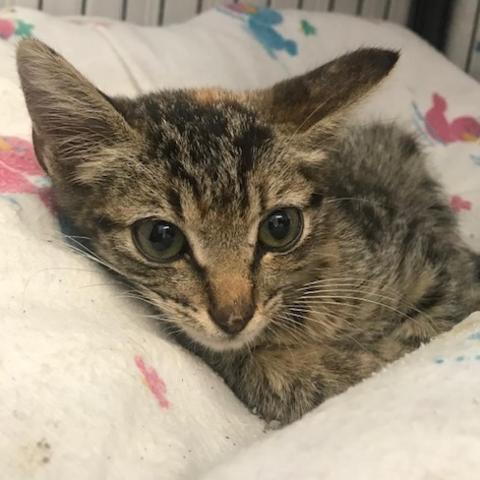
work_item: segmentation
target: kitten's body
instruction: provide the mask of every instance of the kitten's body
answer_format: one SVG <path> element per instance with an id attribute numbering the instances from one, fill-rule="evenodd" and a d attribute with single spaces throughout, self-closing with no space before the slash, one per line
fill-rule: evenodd
<path id="1" fill-rule="evenodd" d="M 450 328 L 480 306 L 478 260 L 459 238 L 455 219 L 441 190 L 425 169 L 424 157 L 412 137 L 395 126 L 377 125 L 347 128 L 337 145 L 337 150 L 322 164 L 321 183 L 325 186 L 323 204 L 323 224 L 336 245 L 331 267 L 327 260 L 317 276 L 320 281 L 296 299 L 296 304 L 311 308 L 310 319 L 299 318 L 294 307 L 291 321 L 296 323 L 295 327 L 267 331 L 254 347 L 246 351 L 216 354 L 206 350 L 200 352 L 246 404 L 257 409 L 266 419 L 277 419 L 282 422 L 294 420 L 325 399 L 341 392 L 386 364 Z"/>
<path id="2" fill-rule="evenodd" d="M 449 328 L 480 304 L 475 258 L 458 236 L 455 218 L 438 186 L 425 171 L 423 156 L 412 137 L 393 126 L 347 127 L 341 120 L 349 106 L 365 94 L 390 71 L 398 55 L 380 50 L 359 50 L 305 75 L 279 84 L 269 90 L 236 94 L 220 90 L 169 91 L 133 99 L 109 99 L 99 92 L 58 55 L 36 41 L 22 42 L 18 54 L 19 70 L 33 124 L 36 152 L 52 178 L 59 205 L 89 238 L 97 254 L 162 312 L 181 340 L 219 372 L 239 397 L 268 420 L 292 421 L 328 397 L 344 390 L 385 364 Z M 147 228 L 150 221 L 183 232 L 182 248 L 167 260 L 152 259 L 152 235 L 140 237 L 138 225 Z M 283 249 L 262 240 L 262 233 L 275 213 L 288 211 L 298 232 Z"/>

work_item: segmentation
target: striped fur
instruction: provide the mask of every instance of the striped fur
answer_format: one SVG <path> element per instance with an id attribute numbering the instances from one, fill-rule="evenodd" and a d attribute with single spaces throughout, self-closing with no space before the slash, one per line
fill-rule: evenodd
<path id="1" fill-rule="evenodd" d="M 22 41 L 18 51 L 18 68 L 33 124 L 36 153 L 52 178 L 59 206 L 91 241 L 91 246 L 104 263 L 127 280 L 162 317 L 165 325 L 179 341 L 207 361 L 246 404 L 267 419 L 287 423 L 439 333 L 450 328 L 479 305 L 478 271 L 476 258 L 459 237 L 457 224 L 441 189 L 424 168 L 424 155 L 412 137 L 394 125 L 347 126 L 349 108 L 364 96 L 388 74 L 399 56 L 393 52 L 366 48 L 349 54 L 311 72 L 262 91 L 234 93 L 218 89 L 163 91 L 132 99 L 106 97 L 62 58 L 39 41 Z M 182 257 L 170 263 L 155 263 L 141 254 L 132 238 L 132 224 L 150 216 L 178 225 L 188 239 L 188 248 Z M 304 226 L 298 245 L 284 254 L 265 251 L 257 240 L 258 225 L 269 211 L 291 205 L 303 212 Z M 251 311 L 254 315 L 240 333 L 227 334 L 212 319 L 213 311 Z"/>

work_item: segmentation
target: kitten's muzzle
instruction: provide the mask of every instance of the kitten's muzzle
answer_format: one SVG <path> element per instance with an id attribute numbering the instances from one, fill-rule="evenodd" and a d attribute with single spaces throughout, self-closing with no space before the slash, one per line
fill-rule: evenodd
<path id="1" fill-rule="evenodd" d="M 253 316 L 255 309 L 254 305 L 250 302 L 248 303 L 234 304 L 234 305 L 221 308 L 211 308 L 209 312 L 212 319 L 225 333 L 232 335 L 236 335 L 244 329 Z"/>
<path id="2" fill-rule="evenodd" d="M 222 331 L 230 335 L 236 335 L 244 329 L 253 316 L 255 311 L 255 306 L 252 283 L 248 263 L 235 262 L 236 257 L 232 257 L 228 260 L 219 260 L 217 265 L 213 266 L 208 275 L 208 286 L 207 290 L 208 300 L 208 312 L 211 319 Z"/>

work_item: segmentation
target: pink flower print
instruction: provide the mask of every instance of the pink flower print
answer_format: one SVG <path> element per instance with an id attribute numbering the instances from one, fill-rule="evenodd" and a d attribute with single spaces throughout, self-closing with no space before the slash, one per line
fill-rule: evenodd
<path id="1" fill-rule="evenodd" d="M 425 123 L 428 133 L 434 138 L 444 143 L 450 143 L 458 141 L 467 142 L 475 142 L 480 140 L 480 122 L 472 116 L 463 116 L 457 117 L 449 121 L 446 116 L 447 108 L 448 107 L 446 99 L 435 92 L 432 97 L 433 106 L 425 113 Z"/>
<path id="2" fill-rule="evenodd" d="M 15 23 L 11 20 L 7 19 L 0 19 L 0 38 L 4 39 L 8 39 L 15 33 L 16 27 Z"/>
<path id="3" fill-rule="evenodd" d="M 165 383 L 153 367 L 146 365 L 143 359 L 139 354 L 134 357 L 135 364 L 142 375 L 149 389 L 155 397 L 160 407 L 167 410 L 170 406 L 170 402 L 166 397 L 167 388 Z"/>
<path id="4" fill-rule="evenodd" d="M 227 8 L 235 12 L 242 14 L 253 14 L 257 12 L 258 8 L 252 5 L 246 3 L 241 2 L 237 3 L 233 3 L 225 6 Z"/>
<path id="5" fill-rule="evenodd" d="M 11 194 L 26 193 L 38 195 L 45 205 L 52 210 L 52 202 L 49 181 L 37 161 L 31 143 L 25 140 L 15 137 L 0 137 L 0 193 Z"/>
<path id="6" fill-rule="evenodd" d="M 463 210 L 471 210 L 472 204 L 470 201 L 464 199 L 459 195 L 453 195 L 450 200 L 450 205 L 452 209 L 455 213 L 459 213 Z"/>

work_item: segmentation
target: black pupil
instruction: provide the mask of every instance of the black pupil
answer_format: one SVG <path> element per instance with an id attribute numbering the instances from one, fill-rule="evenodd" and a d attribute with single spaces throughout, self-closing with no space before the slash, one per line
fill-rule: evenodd
<path id="1" fill-rule="evenodd" d="M 269 217 L 268 222 L 268 229 L 272 237 L 276 240 L 281 240 L 285 239 L 288 235 L 290 230 L 291 222 L 289 216 L 284 212 L 275 212 Z"/>
<path id="2" fill-rule="evenodd" d="M 172 225 L 162 222 L 158 222 L 153 225 L 151 232 L 149 236 L 149 240 L 157 251 L 164 251 L 169 249 L 173 244 L 177 234 L 177 229 Z"/>

